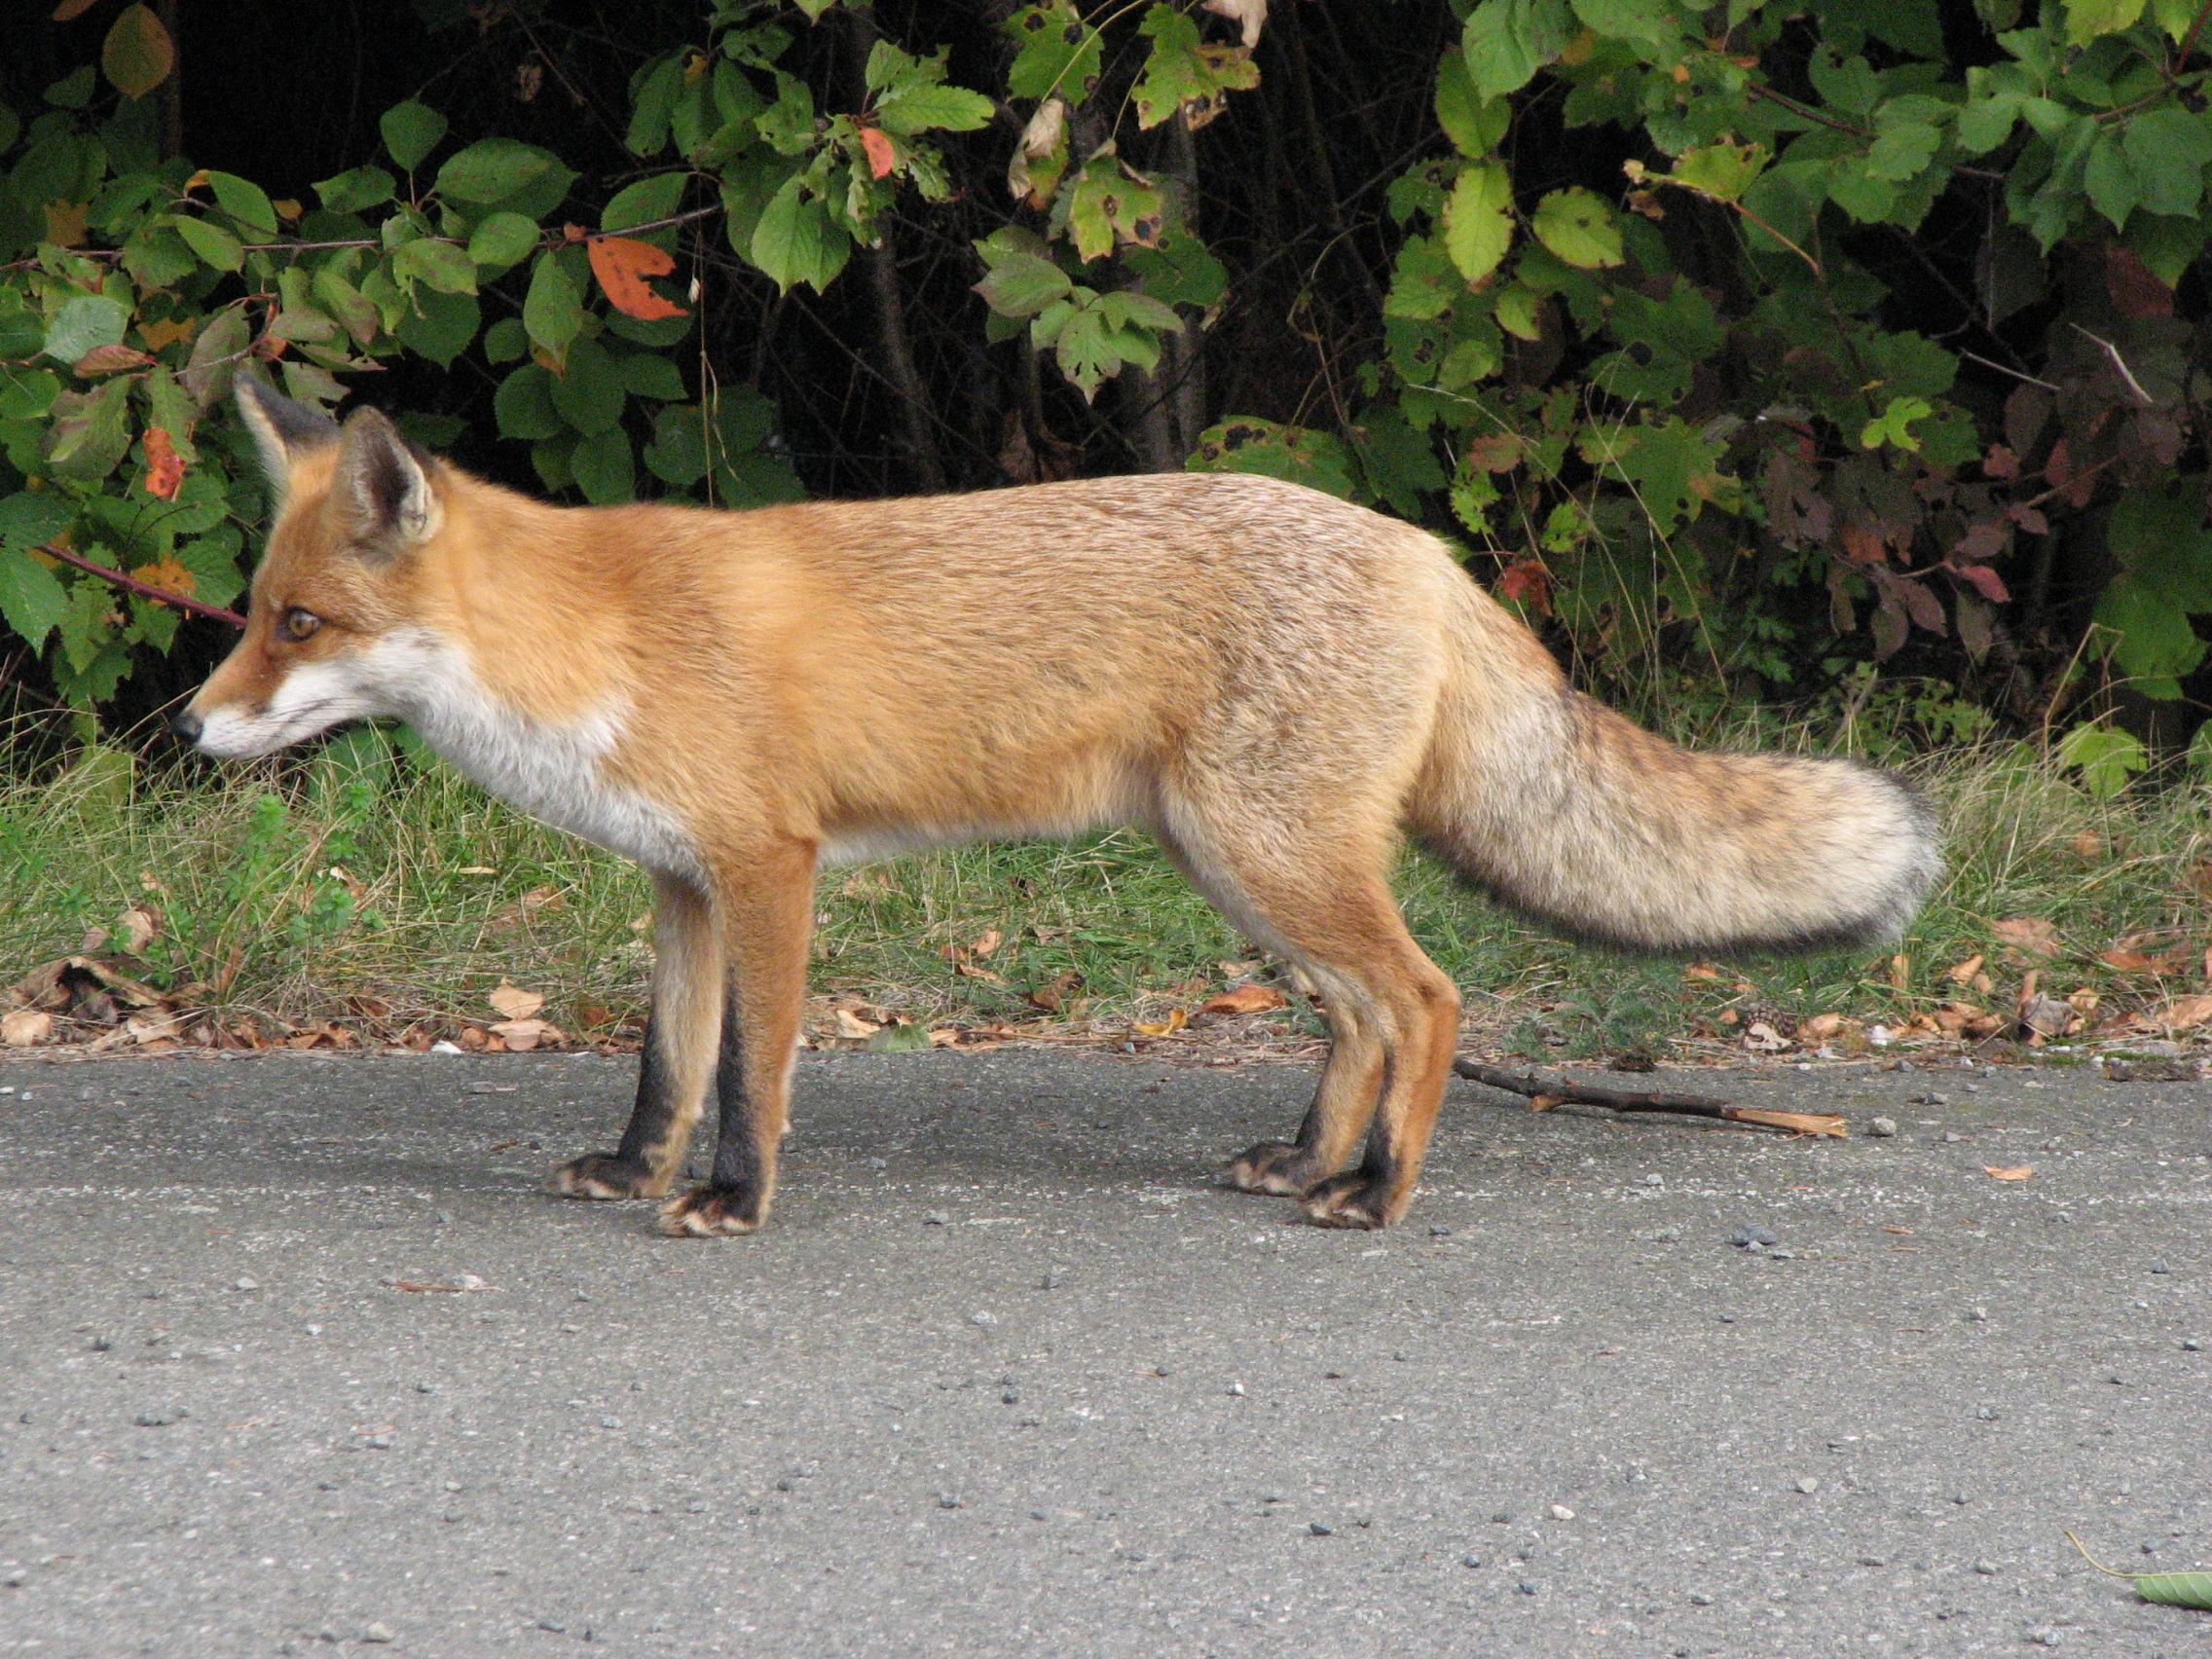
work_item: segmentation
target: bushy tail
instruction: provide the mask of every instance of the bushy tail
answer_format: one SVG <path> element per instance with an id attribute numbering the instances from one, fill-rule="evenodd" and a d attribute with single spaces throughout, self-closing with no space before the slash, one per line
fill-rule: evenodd
<path id="1" fill-rule="evenodd" d="M 1913 791 L 1890 774 L 1858 763 L 1763 754 L 1693 753 L 1664 741 L 1557 681 L 1496 682 L 1470 671 L 1449 695 L 1411 816 L 1416 833 L 1471 881 L 1514 905 L 1585 938 L 1636 948 L 1697 951 L 1880 942 L 1898 936 L 1942 870 L 1934 814 Z"/>

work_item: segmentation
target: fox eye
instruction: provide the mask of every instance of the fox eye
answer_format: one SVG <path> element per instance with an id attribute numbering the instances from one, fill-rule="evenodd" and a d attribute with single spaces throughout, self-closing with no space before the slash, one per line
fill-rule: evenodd
<path id="1" fill-rule="evenodd" d="M 321 625 L 321 618 L 301 608 L 290 608 L 283 611 L 278 620 L 276 631 L 281 638 L 294 643 L 305 641 L 317 632 Z"/>

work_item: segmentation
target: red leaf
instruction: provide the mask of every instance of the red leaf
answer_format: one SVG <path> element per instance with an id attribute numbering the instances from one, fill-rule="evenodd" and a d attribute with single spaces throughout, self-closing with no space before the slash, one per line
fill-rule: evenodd
<path id="1" fill-rule="evenodd" d="M 1972 587 L 1985 599 L 1994 604 L 2009 603 L 2009 594 L 2003 580 L 1994 570 L 1985 565 L 1950 565 L 1945 568 Z"/>
<path id="2" fill-rule="evenodd" d="M 1984 472 L 1992 478 L 2009 480 L 2017 476 L 2019 468 L 2019 458 L 2006 445 L 1998 444 L 1991 446 L 1982 463 Z"/>
<path id="3" fill-rule="evenodd" d="M 1548 608 L 1549 572 L 1544 565 L 1534 559 L 1523 559 L 1510 567 L 1499 576 L 1496 590 L 1503 599 L 1531 605 L 1540 610 Z"/>
<path id="4" fill-rule="evenodd" d="M 2171 315 L 2175 293 L 2138 256 L 2124 246 L 2115 244 L 2107 248 L 2106 275 L 2108 291 L 2116 309 L 2130 319 Z"/>
<path id="5" fill-rule="evenodd" d="M 896 148 L 889 136 L 877 128 L 864 127 L 859 129 L 862 142 L 867 157 L 872 176 L 879 179 L 889 174 L 897 165 Z"/>
<path id="6" fill-rule="evenodd" d="M 175 451 L 171 436 L 167 430 L 158 425 L 145 429 L 143 444 L 148 465 L 144 486 L 148 493 L 164 499 L 174 500 L 185 475 L 185 463 Z"/>
<path id="7" fill-rule="evenodd" d="M 2007 515 L 2021 529 L 2035 535 L 2046 534 L 2049 528 L 2047 518 L 2038 507 L 2026 504 L 2015 504 L 2007 507 Z"/>
<path id="8" fill-rule="evenodd" d="M 1952 558 L 1971 564 L 1985 562 L 2003 552 L 2009 541 L 2010 528 L 2005 519 L 1974 523 L 1951 550 Z"/>
<path id="9" fill-rule="evenodd" d="M 642 320 L 659 320 L 688 314 L 687 311 L 663 298 L 647 285 L 646 277 L 666 275 L 675 269 L 674 256 L 648 243 L 623 237 L 600 237 L 589 240 L 588 252 L 591 267 L 610 302 L 619 310 Z"/>

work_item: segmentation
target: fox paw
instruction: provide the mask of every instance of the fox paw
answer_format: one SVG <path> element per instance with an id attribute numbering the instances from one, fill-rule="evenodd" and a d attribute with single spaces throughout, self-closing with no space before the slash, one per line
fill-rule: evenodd
<path id="1" fill-rule="evenodd" d="M 1307 1220 L 1317 1226 L 1352 1230 L 1376 1230 L 1389 1226 L 1399 1218 L 1410 1201 L 1411 1192 L 1395 1194 L 1364 1174 L 1352 1172 L 1332 1177 L 1309 1191 L 1300 1207 Z"/>
<path id="2" fill-rule="evenodd" d="M 763 1206 L 756 1197 L 744 1192 L 704 1186 L 670 1199 L 660 1210 L 659 1227 L 662 1233 L 678 1237 L 707 1237 L 741 1235 L 756 1232 L 764 1219 Z"/>
<path id="3" fill-rule="evenodd" d="M 1227 1184 L 1240 1191 L 1264 1195 L 1300 1197 L 1311 1190 L 1321 1178 L 1306 1151 L 1288 1143 L 1271 1141 L 1258 1143 L 1229 1164 L 1223 1174 Z"/>
<path id="4" fill-rule="evenodd" d="M 613 1154 L 596 1153 L 586 1155 L 554 1169 L 547 1177 L 547 1189 L 555 1193 L 579 1198 L 609 1200 L 659 1198 L 666 1194 L 670 1179 Z"/>

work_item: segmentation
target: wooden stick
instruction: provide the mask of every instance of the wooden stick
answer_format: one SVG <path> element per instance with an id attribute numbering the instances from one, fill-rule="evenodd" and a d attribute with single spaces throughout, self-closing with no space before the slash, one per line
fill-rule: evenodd
<path id="1" fill-rule="evenodd" d="M 1847 1121 L 1839 1115 L 1788 1112 L 1737 1106 L 1699 1095 L 1625 1090 L 1557 1079 L 1546 1079 L 1533 1072 L 1514 1073 L 1459 1056 L 1453 1062 L 1454 1073 L 1493 1088 L 1530 1098 L 1531 1111 L 1548 1111 L 1561 1104 L 1591 1104 L 1627 1112 L 1664 1112 L 1750 1124 L 1785 1129 L 1796 1135 L 1818 1135 L 1848 1139 Z"/>

